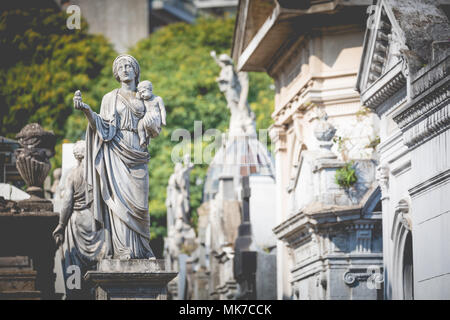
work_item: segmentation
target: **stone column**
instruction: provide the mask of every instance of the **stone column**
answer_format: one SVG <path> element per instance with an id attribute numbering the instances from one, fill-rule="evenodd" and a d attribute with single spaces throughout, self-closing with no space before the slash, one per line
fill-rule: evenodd
<path id="1" fill-rule="evenodd" d="M 90 282 L 95 291 L 95 300 L 167 300 L 167 284 L 178 274 L 175 272 L 167 271 L 165 265 L 165 260 L 160 260 L 134 259 L 123 261 L 116 259 L 104 259 L 99 262 L 98 267 L 96 271 L 88 271 L 84 277 L 85 280 Z"/>

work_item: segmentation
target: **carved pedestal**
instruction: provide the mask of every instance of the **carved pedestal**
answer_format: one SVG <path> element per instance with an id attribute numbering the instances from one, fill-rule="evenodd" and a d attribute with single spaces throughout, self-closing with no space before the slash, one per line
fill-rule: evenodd
<path id="1" fill-rule="evenodd" d="M 117 259 L 106 259 L 99 262 L 97 271 L 88 271 L 84 277 L 95 288 L 95 300 L 167 300 L 167 284 L 178 274 L 175 272 L 165 270 L 165 260 L 157 260 L 135 259 L 125 261 L 121 261 Z"/>

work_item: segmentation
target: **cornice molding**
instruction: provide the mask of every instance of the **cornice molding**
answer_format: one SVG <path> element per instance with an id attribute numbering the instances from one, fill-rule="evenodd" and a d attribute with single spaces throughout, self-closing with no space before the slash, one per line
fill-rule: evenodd
<path id="1" fill-rule="evenodd" d="M 381 104 L 387 100 L 392 96 L 398 91 L 406 85 L 406 78 L 402 71 L 402 62 L 399 62 L 390 70 L 384 74 L 373 83 L 366 91 L 361 94 L 363 104 L 367 107 L 371 108 L 372 110 L 376 110 Z"/>
<path id="2" fill-rule="evenodd" d="M 393 116 L 394 121 L 398 124 L 403 133 L 404 142 L 409 148 L 413 148 L 419 145 L 444 131 L 450 128 L 450 95 L 449 56 L 440 62 L 422 71 L 416 76 L 411 85 L 411 89 L 414 99 L 407 104 Z"/>

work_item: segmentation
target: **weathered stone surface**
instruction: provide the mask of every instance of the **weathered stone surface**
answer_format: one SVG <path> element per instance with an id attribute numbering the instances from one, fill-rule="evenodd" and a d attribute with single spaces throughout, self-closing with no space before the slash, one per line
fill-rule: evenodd
<path id="1" fill-rule="evenodd" d="M 275 291 L 277 278 L 276 276 L 277 272 L 276 267 L 276 254 L 269 254 L 262 252 L 257 252 L 257 266 L 255 278 L 256 288 L 256 300 L 276 300 L 277 298 L 276 289 Z"/>
<path id="2" fill-rule="evenodd" d="M 4 200 L 6 199 L 0 196 L 0 212 L 13 213 L 13 214 L 18 213 L 22 211 L 17 204 L 17 202 L 10 200 Z"/>
<path id="3" fill-rule="evenodd" d="M 30 212 L 35 211 L 52 212 L 53 210 L 53 206 L 52 202 L 46 199 L 42 199 L 36 198 L 32 196 L 29 199 L 18 201 L 17 204 L 21 211 L 28 211 Z"/>
<path id="4" fill-rule="evenodd" d="M 25 126 L 16 136 L 22 148 L 16 149 L 16 156 L 17 160 L 16 165 L 21 177 L 24 179 L 28 186 L 27 191 L 32 195 L 43 198 L 43 183 L 49 172 L 51 167 L 49 160 L 54 154 L 54 149 L 56 141 L 55 135 L 51 132 L 45 131 L 38 123 L 33 123 Z"/>
<path id="5" fill-rule="evenodd" d="M 127 273 L 129 272 L 136 273 L 140 272 L 145 273 L 159 272 L 166 271 L 166 264 L 165 260 L 155 259 L 151 260 L 137 259 L 132 259 L 127 261 L 123 261 L 116 259 L 102 259 L 98 264 L 97 270 L 103 272 L 123 272 Z"/>
<path id="6" fill-rule="evenodd" d="M 58 213 L 37 211 L 39 212 L 24 212 L 17 214 L 10 212 L 4 212 L 0 213 L 0 241 L 3 245 L 0 248 L 0 299 L 56 299 L 54 284 L 55 276 L 53 272 L 54 258 L 56 247 L 51 236 L 51 232 L 57 224 L 58 218 Z"/>
<path id="7" fill-rule="evenodd" d="M 115 259 L 105 259 L 99 263 L 97 271 L 88 271 L 84 277 L 86 281 L 89 281 L 95 289 L 95 296 L 96 300 L 167 300 L 167 285 L 178 273 L 165 270 L 165 260 L 156 260 L 132 259 L 127 261 L 123 261 Z"/>
<path id="8" fill-rule="evenodd" d="M 408 1 L 387 0 L 378 2 L 370 11 L 371 28 L 367 30 L 366 42 L 364 46 L 357 86 L 361 94 L 361 102 L 374 109 L 380 117 L 380 163 L 377 176 L 382 194 L 383 237 L 385 280 L 385 299 L 450 299 L 450 285 L 449 235 L 442 227 L 448 225 L 450 204 L 446 196 L 449 192 L 450 164 L 448 155 L 450 130 L 448 93 L 450 84 L 449 69 L 449 42 L 450 26 L 447 15 L 442 9 L 442 1 Z M 373 51 L 373 43 L 383 42 L 378 33 L 384 28 L 390 34 L 385 44 L 387 50 L 383 59 L 386 65 L 375 76 L 372 69 L 378 62 L 378 57 Z"/>

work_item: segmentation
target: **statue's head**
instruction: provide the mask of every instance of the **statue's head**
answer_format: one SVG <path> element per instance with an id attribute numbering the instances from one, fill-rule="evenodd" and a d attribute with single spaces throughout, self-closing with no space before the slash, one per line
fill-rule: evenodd
<path id="1" fill-rule="evenodd" d="M 176 172 L 180 171 L 183 167 L 182 163 L 180 162 L 176 162 L 175 165 L 174 171 Z"/>
<path id="2" fill-rule="evenodd" d="M 134 81 L 137 87 L 139 82 L 140 72 L 140 68 L 138 63 L 136 59 L 130 55 L 126 54 L 122 54 L 115 59 L 113 63 L 113 74 L 117 81 L 122 82 L 127 82 Z"/>
<path id="3" fill-rule="evenodd" d="M 234 64 L 233 63 L 233 62 L 231 58 L 226 54 L 222 54 L 219 56 L 219 60 L 224 63 L 228 65 Z"/>
<path id="4" fill-rule="evenodd" d="M 153 87 L 151 82 L 147 80 L 146 80 L 139 82 L 139 84 L 137 86 L 137 90 L 140 97 L 145 100 L 151 98 L 152 94 Z"/>
<path id="5" fill-rule="evenodd" d="M 84 140 L 79 140 L 74 144 L 73 151 L 74 156 L 77 160 L 81 162 L 85 156 L 85 152 L 86 144 Z"/>

